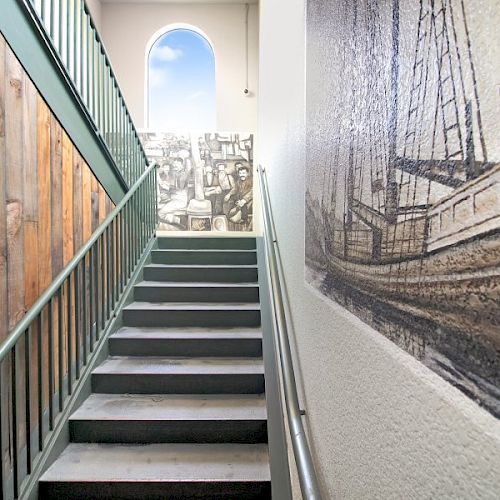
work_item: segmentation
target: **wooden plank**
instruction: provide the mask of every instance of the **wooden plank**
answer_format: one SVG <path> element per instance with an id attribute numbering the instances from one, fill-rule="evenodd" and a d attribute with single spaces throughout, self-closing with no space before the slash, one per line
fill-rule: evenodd
<path id="1" fill-rule="evenodd" d="M 39 292 L 41 293 L 48 287 L 52 280 L 52 251 L 51 228 L 52 224 L 51 193 L 51 114 L 46 104 L 39 95 L 37 101 L 37 157 L 38 179 L 38 244 L 39 264 L 38 268 L 39 280 Z"/>
<path id="2" fill-rule="evenodd" d="M 99 224 L 99 202 L 98 181 L 92 173 L 91 182 L 91 204 L 92 208 L 91 212 L 91 216 L 92 232 L 96 230 Z"/>
<path id="3" fill-rule="evenodd" d="M 103 185 L 98 184 L 99 206 L 99 226 L 105 220 L 107 213 L 107 205 L 106 201 L 107 196 L 105 191 L 102 186 Z"/>
<path id="4" fill-rule="evenodd" d="M 69 262 L 74 255 L 73 232 L 74 232 L 73 223 L 74 212 L 73 201 L 73 146 L 67 134 L 63 131 L 62 136 L 62 207 L 63 229 L 63 267 Z"/>
<path id="5" fill-rule="evenodd" d="M 0 342 L 6 338 L 8 330 L 8 323 L 7 319 L 8 315 L 7 288 L 7 241 L 6 236 L 7 232 L 6 223 L 6 184 L 5 119 L 5 84 L 6 80 L 5 69 L 5 56 L 6 46 L 5 41 L 0 33 Z M 0 405 L 4 404 L 3 400 Z M 4 450 L 0 450 L 3 454 Z"/>
<path id="6" fill-rule="evenodd" d="M 52 258 L 52 278 L 56 277 L 63 267 L 63 217 L 62 194 L 62 129 L 55 117 L 51 114 L 51 132 L 50 136 L 51 142 L 51 173 L 52 183 L 51 190 L 52 194 L 51 199 L 52 226 L 51 230 L 52 236 L 51 240 Z"/>
<path id="7" fill-rule="evenodd" d="M 90 237 L 92 233 L 92 202 L 91 179 L 92 174 L 89 168 L 86 164 L 83 164 L 82 169 L 82 204 L 83 234 L 83 241 L 86 242 Z"/>
<path id="8" fill-rule="evenodd" d="M 82 197 L 83 181 L 83 160 L 77 150 L 73 146 L 73 215 L 74 247 L 75 252 L 79 250 L 83 244 L 83 201 Z"/>
<path id="9" fill-rule="evenodd" d="M 23 229 L 24 189 L 23 126 L 22 116 L 24 89 L 22 68 L 12 52 L 7 49 L 6 54 L 5 111 L 6 170 L 7 224 L 8 297 L 8 311 L 9 329 L 12 329 L 23 316 L 25 312 L 24 289 L 24 233 Z"/>

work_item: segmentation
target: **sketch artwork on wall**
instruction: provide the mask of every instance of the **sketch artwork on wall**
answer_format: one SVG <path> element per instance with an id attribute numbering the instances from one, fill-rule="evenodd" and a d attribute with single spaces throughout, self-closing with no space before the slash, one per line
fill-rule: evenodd
<path id="1" fill-rule="evenodd" d="M 174 231 L 253 231 L 253 138 L 252 134 L 211 132 L 174 133 L 143 131 L 139 133 L 148 159 L 158 163 L 158 208 L 159 230 Z"/>
<path id="2" fill-rule="evenodd" d="M 434 0 L 380 2 L 375 0 L 309 0 L 307 18 L 307 133 L 305 242 L 306 280 L 327 297 L 339 302 L 493 414 L 500 418 L 500 130 L 498 126 L 500 102 L 496 85 L 500 79 L 500 58 L 490 57 L 500 15 L 494 1 Z"/>

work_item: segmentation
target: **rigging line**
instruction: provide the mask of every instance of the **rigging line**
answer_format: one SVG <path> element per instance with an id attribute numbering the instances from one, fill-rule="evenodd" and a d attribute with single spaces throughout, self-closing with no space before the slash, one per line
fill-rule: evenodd
<path id="1" fill-rule="evenodd" d="M 483 157 L 485 164 L 487 161 L 487 155 L 486 144 L 483 131 L 479 97 L 477 81 L 475 67 L 473 60 L 471 42 L 467 19 L 465 9 L 464 1 L 461 0 L 461 5 L 462 9 L 465 32 L 466 33 L 467 45 L 469 59 L 473 84 L 474 94 L 477 106 L 476 114 L 478 123 L 479 132 L 481 145 L 483 152 Z"/>

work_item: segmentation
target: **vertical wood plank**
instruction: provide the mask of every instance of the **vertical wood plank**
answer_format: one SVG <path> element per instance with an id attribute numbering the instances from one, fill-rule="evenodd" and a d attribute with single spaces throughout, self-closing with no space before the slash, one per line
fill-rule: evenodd
<path id="1" fill-rule="evenodd" d="M 98 185 L 99 205 L 99 226 L 105 219 L 107 214 L 106 193 L 101 184 Z"/>
<path id="2" fill-rule="evenodd" d="M 92 173 L 91 182 L 91 200 L 92 210 L 91 214 L 92 232 L 96 230 L 99 224 L 99 198 L 98 187 L 99 185 L 96 179 Z"/>
<path id="3" fill-rule="evenodd" d="M 86 164 L 83 164 L 82 169 L 82 201 L 83 211 L 82 215 L 83 223 L 83 241 L 86 242 L 92 234 L 92 202 L 91 179 L 91 172 L 89 168 Z"/>
<path id="4" fill-rule="evenodd" d="M 73 146 L 73 229 L 74 249 L 75 253 L 80 249 L 83 244 L 83 201 L 82 197 L 83 191 L 83 161 L 77 150 Z"/>
<path id="5" fill-rule="evenodd" d="M 70 261 L 74 254 L 73 231 L 73 219 L 74 215 L 73 206 L 73 146 L 67 134 L 63 131 L 62 136 L 62 208 L 63 230 L 63 267 Z"/>
<path id="6" fill-rule="evenodd" d="M 8 330 L 8 323 L 7 319 L 8 315 L 7 288 L 7 241 L 6 236 L 7 232 L 6 223 L 6 181 L 5 130 L 5 84 L 6 80 L 5 61 L 6 43 L 0 34 L 0 342 L 6 338 Z M 3 405 L 3 400 L 0 404 Z"/>
<path id="7" fill-rule="evenodd" d="M 22 115 L 24 90 L 22 68 L 12 52 L 7 50 L 6 55 L 5 110 L 5 129 L 7 177 L 6 189 L 7 205 L 7 248 L 8 270 L 8 308 L 9 330 L 23 317 L 25 311 L 24 296 L 24 238 L 23 223 L 24 179 L 23 144 L 22 145 L 23 131 Z"/>
<path id="8" fill-rule="evenodd" d="M 51 230 L 52 234 L 52 242 L 51 246 L 52 252 L 52 279 L 63 269 L 63 217 L 62 194 L 62 129 L 60 125 L 53 115 L 51 115 L 51 132 L 50 136 L 51 144 L 51 190 L 52 194 L 51 199 L 52 226 Z"/>
<path id="9" fill-rule="evenodd" d="M 51 165 L 51 114 L 46 104 L 39 95 L 37 101 L 37 157 L 38 179 L 38 242 L 39 264 L 38 272 L 39 276 L 39 290 L 41 294 L 48 287 L 52 280 L 52 241 L 51 237 L 52 215 L 52 203 L 51 188 L 52 184 Z"/>
<path id="10" fill-rule="evenodd" d="M 29 79 L 25 78 L 24 84 L 25 92 L 25 98 L 23 104 L 23 140 L 24 162 L 24 209 L 25 231 L 24 245 L 25 265 L 25 307 L 27 311 L 39 296 L 38 266 L 39 262 L 38 243 L 38 204 L 37 159 L 37 91 Z"/>

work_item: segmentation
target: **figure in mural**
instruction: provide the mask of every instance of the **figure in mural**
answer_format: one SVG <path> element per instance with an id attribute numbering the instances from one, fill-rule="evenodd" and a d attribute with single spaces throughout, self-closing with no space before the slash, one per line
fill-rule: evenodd
<path id="1" fill-rule="evenodd" d="M 158 171 L 158 213 L 160 230 L 227 231 L 251 231 L 253 226 L 253 137 L 249 134 L 235 134 L 209 133 L 193 136 L 185 134 L 142 132 L 141 135 L 146 153 L 151 161 L 155 161 L 161 165 Z"/>
<path id="2" fill-rule="evenodd" d="M 362 7 L 355 2 L 315 0 L 308 3 L 308 21 L 312 32 L 328 34 L 320 39 L 309 40 L 308 78 L 332 83 L 323 87 L 329 91 L 308 93 L 308 141 L 306 188 L 306 258 L 308 282 L 347 307 L 497 416 L 500 416 L 500 180 L 500 142 L 496 123 L 495 102 L 491 102 L 492 84 L 500 75 L 500 64 L 487 67 L 497 71 L 490 81 L 477 79 L 488 72 L 477 70 L 478 63 L 474 50 L 476 37 L 489 45 L 493 33 L 472 31 L 468 22 L 471 7 L 462 0 L 421 0 L 414 9 L 410 2 L 364 2 Z M 344 74 L 353 85 L 336 91 L 337 74 Z M 489 0 L 480 0 L 474 8 L 488 10 Z M 331 133 L 330 140 L 319 141 L 320 133 Z M 410 36 L 400 37 L 402 28 Z"/>
<path id="3" fill-rule="evenodd" d="M 227 204 L 224 212 L 227 213 L 229 219 L 232 223 L 246 225 L 249 223 L 249 217 L 252 212 L 253 202 L 253 184 L 252 179 L 250 176 L 249 168 L 241 163 L 237 163 L 235 166 L 238 177 L 234 186 L 224 198 L 224 202 Z"/>

